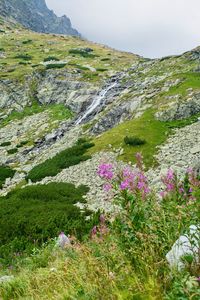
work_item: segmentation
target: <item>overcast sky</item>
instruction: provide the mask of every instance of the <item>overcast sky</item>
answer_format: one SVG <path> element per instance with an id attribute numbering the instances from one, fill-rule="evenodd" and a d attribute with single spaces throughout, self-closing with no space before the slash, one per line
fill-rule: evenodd
<path id="1" fill-rule="evenodd" d="M 48 7 L 54 10 L 59 15 L 65 14 L 71 19 L 73 27 L 77 29 L 83 36 L 90 40 L 108 45 L 117 49 L 129 51 L 147 57 L 159 57 L 174 54 L 179 54 L 200 45 L 200 0 L 46 0 Z"/>

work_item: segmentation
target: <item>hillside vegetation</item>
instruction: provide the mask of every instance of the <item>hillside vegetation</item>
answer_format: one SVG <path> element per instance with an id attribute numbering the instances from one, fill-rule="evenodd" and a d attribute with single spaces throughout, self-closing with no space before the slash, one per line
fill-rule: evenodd
<path id="1" fill-rule="evenodd" d="M 36 299 L 130 300 L 200 300 L 199 230 L 200 208 L 200 74 L 199 69 L 200 47 L 180 55 L 150 60 L 130 53 L 122 52 L 73 36 L 37 33 L 24 28 L 13 20 L 1 16 L 0 21 L 0 299 Z M 189 244 L 189 250 L 178 256 L 178 250 L 173 261 L 168 259 L 181 235 Z"/>

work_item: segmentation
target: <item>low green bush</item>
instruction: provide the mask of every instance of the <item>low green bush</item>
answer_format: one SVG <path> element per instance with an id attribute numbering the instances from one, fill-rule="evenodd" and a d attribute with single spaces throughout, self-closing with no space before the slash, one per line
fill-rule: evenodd
<path id="1" fill-rule="evenodd" d="M 132 146 L 143 145 L 147 142 L 146 141 L 137 137 L 132 137 L 134 136 L 130 137 L 126 136 L 124 139 L 125 144 L 128 145 Z"/>
<path id="2" fill-rule="evenodd" d="M 58 174 L 61 170 L 80 163 L 81 161 L 85 161 L 91 157 L 87 155 L 83 155 L 86 153 L 87 149 L 95 145 L 91 143 L 81 142 L 78 143 L 72 147 L 65 150 L 59 153 L 55 156 L 36 166 L 30 171 L 27 177 L 27 181 L 29 178 L 32 182 L 36 182 L 39 181 L 48 176 L 54 176 Z"/>
<path id="3" fill-rule="evenodd" d="M 0 258 L 10 259 L 14 252 L 31 250 L 35 245 L 39 246 L 48 240 L 57 236 L 62 230 L 67 234 L 76 235 L 80 240 L 89 232 L 96 221 L 96 217 L 93 218 L 89 210 L 81 211 L 75 204 L 78 202 L 84 203 L 83 195 L 84 195 L 88 192 L 89 188 L 85 186 L 79 186 L 77 189 L 73 184 L 52 182 L 47 185 L 36 185 L 30 186 L 11 192 L 6 196 L 0 198 Z M 87 222 L 86 220 L 87 216 L 91 216 Z"/>
<path id="4" fill-rule="evenodd" d="M 24 45 L 32 43 L 32 41 L 33 40 L 30 39 L 22 41 L 22 44 L 26 44 Z"/>
<path id="5" fill-rule="evenodd" d="M 14 58 L 18 59 L 22 59 L 28 61 L 32 59 L 32 56 L 28 54 L 19 54 L 14 57 Z"/>
<path id="6" fill-rule="evenodd" d="M 44 57 L 44 62 L 53 61 L 59 61 L 59 59 L 57 57 L 53 56 L 49 56 L 45 58 Z"/>
<path id="7" fill-rule="evenodd" d="M 101 61 L 110 61 L 110 58 L 102 58 Z"/>
<path id="8" fill-rule="evenodd" d="M 0 144 L 0 147 L 4 147 L 12 145 L 11 144 L 11 142 L 4 142 Z"/>
<path id="9" fill-rule="evenodd" d="M 9 155 L 14 154 L 18 152 L 18 149 L 16 148 L 11 149 L 7 150 L 7 152 Z"/>
<path id="10" fill-rule="evenodd" d="M 83 49 L 85 48 L 81 49 L 71 49 L 69 50 L 69 54 L 73 55 L 77 55 L 81 56 L 85 58 L 92 58 L 96 57 L 96 55 L 90 52 L 92 51 L 89 51 L 88 53 L 87 49 Z"/>
<path id="11" fill-rule="evenodd" d="M 66 63 L 59 63 L 61 64 L 57 63 L 55 64 L 51 63 L 51 64 L 46 65 L 46 69 L 57 69 L 55 68 L 59 69 L 64 68 L 66 65 Z"/>
<path id="12" fill-rule="evenodd" d="M 20 60 L 19 65 L 28 65 L 28 62 L 22 61 L 21 62 Z"/>
<path id="13" fill-rule="evenodd" d="M 16 148 L 20 148 L 24 146 L 30 142 L 28 141 L 24 140 L 26 141 L 21 141 L 16 147 Z"/>
<path id="14" fill-rule="evenodd" d="M 11 177 L 12 179 L 13 175 L 14 177 L 15 171 L 8 167 L 4 166 L 0 166 L 0 188 L 1 190 L 2 186 L 5 182 L 6 178 L 10 178 Z"/>
<path id="15" fill-rule="evenodd" d="M 109 70 L 105 68 L 104 68 L 97 68 L 96 71 L 100 72 L 104 72 Z"/>

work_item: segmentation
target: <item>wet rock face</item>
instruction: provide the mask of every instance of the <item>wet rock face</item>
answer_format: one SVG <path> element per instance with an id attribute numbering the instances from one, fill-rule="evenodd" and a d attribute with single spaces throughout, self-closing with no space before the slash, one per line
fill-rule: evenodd
<path id="1" fill-rule="evenodd" d="M 49 10 L 46 4 L 45 0 L 19 0 L 15 1 L 9 0 L 0 0 L 0 15 L 7 17 L 11 17 L 26 27 L 37 32 L 50 33 L 71 35 L 76 36 L 80 36 L 77 30 L 73 29 L 69 18 L 65 16 L 59 17 L 56 16 L 53 11 Z"/>
<path id="2" fill-rule="evenodd" d="M 8 115 L 12 110 L 22 111 L 21 110 L 28 105 L 31 105 L 31 99 L 35 99 L 41 104 L 64 104 L 72 110 L 76 115 L 82 111 L 86 109 L 85 108 L 97 92 L 99 87 L 86 82 L 81 82 L 77 76 L 71 74 L 66 71 L 62 72 L 55 72 L 47 71 L 44 75 L 36 74 L 26 79 L 25 84 L 10 80 L 0 80 L 0 109 L 9 110 L 7 111 Z M 32 87 L 32 83 L 34 83 L 34 91 Z M 62 80 L 59 78 L 62 77 Z"/>

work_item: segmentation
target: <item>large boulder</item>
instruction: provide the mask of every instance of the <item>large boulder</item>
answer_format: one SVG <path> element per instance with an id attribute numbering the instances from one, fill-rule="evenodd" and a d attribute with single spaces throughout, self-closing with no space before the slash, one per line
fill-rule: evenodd
<path id="1" fill-rule="evenodd" d="M 186 261 L 184 261 L 184 257 L 186 258 L 187 256 L 192 257 L 193 261 L 197 263 L 199 261 L 199 257 L 200 243 L 199 245 L 200 239 L 200 228 L 194 225 L 191 225 L 189 229 L 189 233 L 180 237 L 173 245 L 171 250 L 167 253 L 166 258 L 171 268 L 175 268 L 179 270 L 180 271 L 185 268 Z"/>

